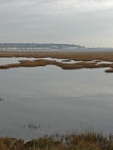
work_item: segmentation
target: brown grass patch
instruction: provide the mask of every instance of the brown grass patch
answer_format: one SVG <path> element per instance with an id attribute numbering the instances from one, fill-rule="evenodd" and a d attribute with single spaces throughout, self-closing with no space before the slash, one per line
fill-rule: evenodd
<path id="1" fill-rule="evenodd" d="M 21 63 L 15 64 L 9 64 L 0 66 L 0 69 L 7 69 L 17 67 L 35 67 L 42 66 L 51 65 L 55 65 L 62 68 L 63 69 L 73 69 L 88 68 L 95 68 L 99 67 L 95 64 L 97 63 L 92 63 L 82 62 L 71 64 L 65 63 L 67 64 L 60 62 L 59 62 L 52 60 L 44 60 L 38 59 L 40 60 L 34 60 L 32 61 L 28 60 L 24 60 L 18 61 Z"/>
<path id="2" fill-rule="evenodd" d="M 37 58 L 44 58 L 48 57 L 60 59 L 67 59 L 81 61 L 90 61 L 95 60 L 108 61 L 113 62 L 113 52 L 0 52 L 0 57 L 23 57 L 32 58 L 30 57 Z"/>
<path id="3" fill-rule="evenodd" d="M 0 69 L 7 69 L 12 68 L 16 68 L 20 66 L 20 64 L 8 64 L 6 65 L 2 65 L 1 64 Z"/>
<path id="4" fill-rule="evenodd" d="M 9 64 L 0 66 L 0 69 L 7 69 L 11 68 L 24 67 L 37 67 L 41 66 L 54 65 L 59 67 L 65 70 L 79 69 L 84 68 L 97 68 L 108 67 L 112 67 L 112 64 L 99 64 L 98 66 L 96 62 L 81 62 L 75 63 L 69 64 L 71 63 L 67 64 L 69 63 L 58 62 L 54 60 L 46 60 L 40 59 L 38 60 L 32 60 L 34 61 L 26 60 L 22 60 L 18 61 L 21 63 L 16 64 L 18 63 L 14 64 Z"/>

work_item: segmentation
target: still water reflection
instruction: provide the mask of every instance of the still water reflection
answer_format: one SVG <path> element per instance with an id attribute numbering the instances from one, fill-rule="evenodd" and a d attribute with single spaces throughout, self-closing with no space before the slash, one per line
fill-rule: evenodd
<path id="1" fill-rule="evenodd" d="M 7 65 L 8 64 L 19 63 L 19 60 L 35 60 L 35 58 L 29 58 L 23 57 L 15 58 L 17 57 L 7 58 L 4 57 L 0 58 L 0 65 Z"/>
<path id="2" fill-rule="evenodd" d="M 113 84 L 112 80 L 113 74 L 104 73 L 104 69 L 86 69 L 66 71 L 54 66 L 47 66 L 45 67 L 27 68 L 23 68 L 4 70 L 0 70 L 0 98 L 4 98 L 4 101 L 0 101 L 0 136 L 9 136 L 13 137 L 29 139 L 38 137 L 41 135 L 57 132 L 63 133 L 67 131 L 71 131 L 73 129 L 78 130 L 82 130 L 85 128 L 93 127 L 97 131 L 103 131 L 104 133 L 108 133 L 112 131 L 113 123 L 113 94 L 112 90 L 113 88 Z"/>

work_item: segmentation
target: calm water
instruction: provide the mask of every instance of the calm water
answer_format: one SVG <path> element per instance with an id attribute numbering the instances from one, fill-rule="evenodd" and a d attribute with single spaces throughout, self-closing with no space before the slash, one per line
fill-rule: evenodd
<path id="1" fill-rule="evenodd" d="M 21 57 L 17 58 L 13 57 L 14 58 L 7 58 L 3 57 L 1 58 L 0 59 L 0 65 L 3 65 L 15 63 L 19 63 L 19 60 L 35 60 L 35 58 L 31 58 Z"/>
<path id="2" fill-rule="evenodd" d="M 55 66 L 45 66 L 47 67 L 25 68 L 17 68 L 5 70 L 0 70 L 0 98 L 3 98 L 5 100 L 0 102 L 0 136 L 8 136 L 20 138 L 29 139 L 35 138 L 45 134 L 49 134 L 57 132 L 63 133 L 70 132 L 74 129 L 75 130 L 83 130 L 87 128 L 92 128 L 97 131 L 102 131 L 106 134 L 112 131 L 113 123 L 113 86 L 113 74 L 104 73 L 104 69 L 91 69 L 71 70 L 67 71 L 62 69 Z"/>

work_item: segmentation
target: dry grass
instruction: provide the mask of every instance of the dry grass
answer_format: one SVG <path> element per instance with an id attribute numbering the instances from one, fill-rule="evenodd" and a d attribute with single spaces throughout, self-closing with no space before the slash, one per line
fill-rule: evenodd
<path id="1" fill-rule="evenodd" d="M 48 57 L 60 59 L 67 59 L 81 61 L 81 60 L 84 61 L 99 60 L 108 61 L 113 62 L 113 53 L 111 52 L 0 52 L 0 57 L 26 57 L 28 58 L 32 57 L 37 58 L 44 58 Z"/>
<path id="2" fill-rule="evenodd" d="M 108 53 L 106 52 L 102 53 L 98 52 L 85 52 L 87 53 L 79 52 L 26 52 L 0 52 L 0 57 L 23 57 L 32 58 L 30 57 L 39 58 L 44 58 L 48 57 L 60 59 L 66 59 L 67 63 L 59 62 L 52 60 L 40 60 L 42 59 L 32 61 L 28 60 L 24 60 L 20 61 L 20 63 L 13 64 L 9 64 L 0 66 L 0 69 L 7 69 L 17 67 L 34 67 L 50 65 L 54 65 L 60 67 L 65 70 L 73 69 L 90 68 L 103 68 L 107 67 L 112 68 L 104 72 L 113 72 L 113 54 L 112 52 Z M 112 63 L 110 64 L 104 64 L 106 63 L 100 64 L 96 64 L 101 61 L 107 61 Z M 71 64 L 67 62 L 71 60 L 80 61 L 80 62 L 75 63 Z M 89 62 L 87 61 L 92 61 L 94 60 L 98 60 L 94 62 Z M 82 61 L 84 62 L 81 62 Z"/>
<path id="3" fill-rule="evenodd" d="M 60 62 L 59 62 L 52 60 L 44 60 L 38 59 L 40 60 L 34 60 L 32 61 L 28 60 L 24 60 L 18 61 L 21 63 L 15 64 L 9 64 L 0 66 L 0 69 L 7 69 L 17 67 L 34 67 L 38 66 L 36 67 L 40 66 L 53 65 L 60 67 L 63 69 L 74 69 L 89 68 L 96 68 L 100 67 L 96 65 L 96 63 L 81 62 L 77 63 L 70 64 L 66 63 L 67 64 Z"/>
<path id="4" fill-rule="evenodd" d="M 113 150 L 113 135 L 110 134 L 109 137 L 105 137 L 102 133 L 89 132 L 86 132 L 78 134 L 78 133 L 62 135 L 56 134 L 52 136 L 46 136 L 36 139 L 30 141 L 25 143 L 24 140 L 18 140 L 6 137 L 7 138 L 0 138 L 0 150 Z"/>
<path id="5" fill-rule="evenodd" d="M 21 63 L 16 64 L 18 63 L 14 64 L 9 64 L 0 66 L 0 69 L 7 69 L 11 68 L 24 67 L 36 67 L 50 65 L 54 65 L 59 67 L 65 70 L 77 69 L 86 68 L 97 68 L 108 67 L 112 67 L 111 65 L 113 64 L 99 64 L 99 65 L 95 62 L 79 62 L 71 64 L 69 63 L 65 63 L 59 62 L 52 60 L 44 60 L 38 59 L 40 60 L 34 60 L 32 61 L 28 60 L 24 60 L 18 61 Z"/>

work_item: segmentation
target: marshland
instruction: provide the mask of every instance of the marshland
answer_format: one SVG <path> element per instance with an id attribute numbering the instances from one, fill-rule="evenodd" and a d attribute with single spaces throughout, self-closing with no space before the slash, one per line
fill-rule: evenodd
<path id="1" fill-rule="evenodd" d="M 82 149 L 83 146 L 86 149 L 96 149 L 100 150 L 113 148 L 112 132 L 113 122 L 112 113 L 113 115 L 113 106 L 112 102 L 113 92 L 112 93 L 113 85 L 112 79 L 113 77 L 113 52 L 33 52 L 0 52 L 0 119 L 2 120 L 0 128 L 0 146 L 1 150 L 18 149 L 26 150 L 41 149 L 62 149 Z M 59 133 L 57 138 L 55 133 Z M 25 144 L 25 141 L 31 141 Z M 88 132 L 90 128 L 92 132 Z M 23 139 L 25 140 L 18 140 Z"/>
<path id="2" fill-rule="evenodd" d="M 31 52 L 0 52 L 0 56 L 1 58 L 4 57 L 10 58 L 11 57 L 22 57 L 33 58 L 37 58 L 34 60 L 22 60 L 18 61 L 21 63 L 13 63 L 4 65 L 0 65 L 0 69 L 18 68 L 19 67 L 34 67 L 50 65 L 54 65 L 59 67 L 65 70 L 75 69 L 90 68 L 110 68 L 104 71 L 107 72 L 113 72 L 113 53 L 111 52 L 75 52 L 33 52 L 35 53 Z M 65 59 L 67 60 L 62 60 L 62 62 L 58 62 L 53 60 L 46 60 L 47 56 L 48 57 L 55 59 Z M 73 60 L 78 62 L 72 63 L 62 63 L 64 62 L 68 62 Z M 102 61 L 108 62 L 112 62 L 110 63 L 105 63 Z M 98 62 L 103 62 L 103 63 L 99 64 L 101 63 L 98 64 Z M 42 58 L 45 58 L 45 60 L 40 59 Z"/>

